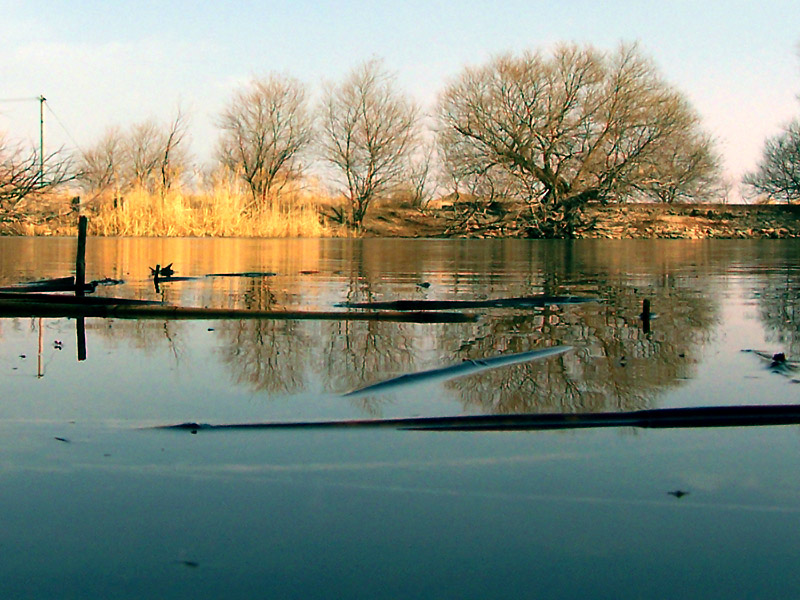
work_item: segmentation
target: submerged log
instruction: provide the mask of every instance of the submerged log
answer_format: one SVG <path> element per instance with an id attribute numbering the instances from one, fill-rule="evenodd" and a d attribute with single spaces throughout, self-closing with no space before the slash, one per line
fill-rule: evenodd
<path id="1" fill-rule="evenodd" d="M 272 277 L 278 274 L 274 272 L 242 272 L 240 273 L 216 273 L 206 274 L 205 277 L 232 277 L 255 278 Z"/>
<path id="2" fill-rule="evenodd" d="M 102 305 L 125 305 L 129 304 L 140 305 L 162 305 L 157 301 L 143 300 L 124 298 L 102 297 L 79 297 L 66 295 L 45 293 L 32 293 L 4 290 L 0 290 L 0 307 L 17 303 L 42 304 L 73 305 L 85 306 Z"/>
<path id="3" fill-rule="evenodd" d="M 665 428 L 695 428 L 792 425 L 800 424 L 800 405 L 753 405 L 749 406 L 724 406 L 654 409 L 624 412 L 488 415 L 331 421 L 272 422 L 262 423 L 215 424 L 186 423 L 156 427 L 156 429 L 168 429 L 189 430 L 195 433 L 199 430 L 219 430 L 242 429 L 258 430 L 275 429 L 334 429 L 383 428 L 424 431 L 526 431 L 613 427 Z"/>
<path id="4" fill-rule="evenodd" d="M 72 276 L 59 278 L 47 279 L 38 281 L 21 283 L 10 286 L 0 287 L 0 292 L 32 293 L 39 292 L 72 292 L 76 290 L 75 278 Z M 84 291 L 90 293 L 94 291 L 98 282 L 84 283 Z"/>
<path id="5" fill-rule="evenodd" d="M 80 302 L 61 300 L 43 301 L 32 298 L 19 299 L 5 298 L 0 293 L 0 317 L 86 317 L 132 319 L 210 320 L 223 319 L 304 320 L 405 322 L 410 323 L 460 323 L 477 321 L 477 316 L 462 313 L 406 312 L 381 311 L 376 312 L 312 311 L 252 310 L 217 308 L 187 307 L 145 303 L 141 301 L 119 301 L 123 299 L 84 299 Z"/>
<path id="6" fill-rule="evenodd" d="M 574 304 L 599 301 L 597 298 L 589 297 L 540 295 L 536 296 L 505 298 L 482 300 L 403 300 L 379 302 L 348 302 L 337 304 L 337 306 L 356 309 L 395 310 L 401 311 L 410 310 L 452 310 L 482 308 L 538 308 L 553 305 L 559 305 Z"/>

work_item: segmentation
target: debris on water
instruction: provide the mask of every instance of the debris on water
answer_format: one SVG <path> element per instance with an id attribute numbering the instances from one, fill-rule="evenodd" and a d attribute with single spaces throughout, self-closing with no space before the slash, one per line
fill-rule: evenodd
<path id="1" fill-rule="evenodd" d="M 787 375 L 796 371 L 800 368 L 800 362 L 795 360 L 789 360 L 784 352 L 769 353 L 769 352 L 751 349 L 742 349 L 743 352 L 753 353 L 763 360 L 768 363 L 768 368 L 771 372 Z"/>
<path id="2" fill-rule="evenodd" d="M 98 280 L 91 281 L 91 285 L 98 286 L 107 286 L 120 285 L 124 283 L 124 281 L 115 279 L 108 277 Z"/>
<path id="3" fill-rule="evenodd" d="M 317 274 L 320 272 L 317 270 L 302 270 L 298 273 L 305 275 L 313 274 Z"/>
<path id="4" fill-rule="evenodd" d="M 240 277 L 251 278 L 268 277 L 272 277 L 278 274 L 274 272 L 242 272 L 240 273 L 214 273 L 204 275 L 207 277 Z"/>
<path id="5" fill-rule="evenodd" d="M 160 264 L 158 264 L 154 267 L 150 267 L 150 272 L 152 277 L 156 278 L 169 277 L 173 276 L 175 272 L 172 267 L 172 263 L 170 263 L 162 268 Z"/>
<path id="6" fill-rule="evenodd" d="M 25 354 L 21 354 L 20 353 L 19 358 L 24 359 L 26 359 L 26 355 Z"/>
<path id="7" fill-rule="evenodd" d="M 67 438 L 59 437 L 57 436 L 53 438 L 56 440 L 65 443 L 71 443 L 69 439 Z"/>
<path id="8" fill-rule="evenodd" d="M 541 308 L 553 305 L 566 305 L 600 301 L 598 298 L 591 297 L 539 295 L 535 296 L 490 299 L 484 300 L 403 300 L 379 302 L 344 302 L 335 305 L 339 307 L 361 309 L 407 311 L 421 311 L 452 310 L 476 308 Z"/>
<path id="9" fill-rule="evenodd" d="M 180 561 L 176 561 L 178 565 L 179 564 L 188 568 L 197 568 L 199 567 L 199 563 L 195 561 L 189 560 L 178 560 Z"/>
<path id="10" fill-rule="evenodd" d="M 552 356 L 559 355 L 572 350 L 572 346 L 563 345 L 514 354 L 501 355 L 482 359 L 466 359 L 457 364 L 414 373 L 406 374 L 376 383 L 350 392 L 343 395 L 348 397 L 359 396 L 381 392 L 412 384 L 418 384 L 424 382 L 443 381 L 503 366 L 519 364 Z"/>
<path id="11" fill-rule="evenodd" d="M 679 490 L 670 491 L 666 493 L 679 499 L 689 494 L 691 492 L 678 489 Z"/>

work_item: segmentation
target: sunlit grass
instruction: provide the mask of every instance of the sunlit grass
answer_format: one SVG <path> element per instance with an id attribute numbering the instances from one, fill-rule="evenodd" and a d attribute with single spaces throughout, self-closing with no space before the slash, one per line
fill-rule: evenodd
<path id="1" fill-rule="evenodd" d="M 289 189 L 270 199 L 266 206 L 254 206 L 250 194 L 235 183 L 216 182 L 206 188 L 191 192 L 178 188 L 155 194 L 143 189 L 134 189 L 115 199 L 110 193 L 93 199 L 86 211 L 90 219 L 90 232 L 96 235 L 116 236 L 237 237 L 328 237 L 344 235 L 343 230 L 324 224 L 319 211 L 319 197 L 304 189 Z"/>

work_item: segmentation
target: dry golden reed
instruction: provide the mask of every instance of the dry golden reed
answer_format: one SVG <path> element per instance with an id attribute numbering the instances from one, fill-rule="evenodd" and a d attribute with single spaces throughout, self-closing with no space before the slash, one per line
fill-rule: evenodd
<path id="1" fill-rule="evenodd" d="M 115 201 L 111 196 L 94 199 L 89 211 L 91 234 L 110 236 L 239 237 L 330 237 L 343 235 L 344 231 L 322 224 L 317 196 L 301 189 L 285 189 L 270 200 L 266 206 L 254 207 L 251 195 L 235 183 L 217 181 L 208 187 L 195 192 L 188 192 L 180 188 L 173 188 L 164 193 L 152 193 L 140 188 L 129 191 Z"/>

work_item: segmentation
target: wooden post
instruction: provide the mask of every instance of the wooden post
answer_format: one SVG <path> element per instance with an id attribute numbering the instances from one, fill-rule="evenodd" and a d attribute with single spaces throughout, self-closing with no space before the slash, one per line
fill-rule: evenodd
<path id="1" fill-rule="evenodd" d="M 88 218 L 80 215 L 78 227 L 78 242 L 76 260 L 75 295 L 82 297 L 85 293 L 85 270 L 86 266 L 85 259 L 86 241 L 88 226 Z"/>
<path id="2" fill-rule="evenodd" d="M 642 312 L 640 316 L 642 320 L 642 325 L 643 333 L 648 334 L 650 333 L 650 324 L 651 318 L 650 303 L 650 299 L 643 299 L 643 305 Z"/>
<path id="3" fill-rule="evenodd" d="M 78 317 L 76 321 L 77 355 L 78 361 L 84 361 L 87 357 L 85 327 L 85 321 L 84 317 Z"/>

